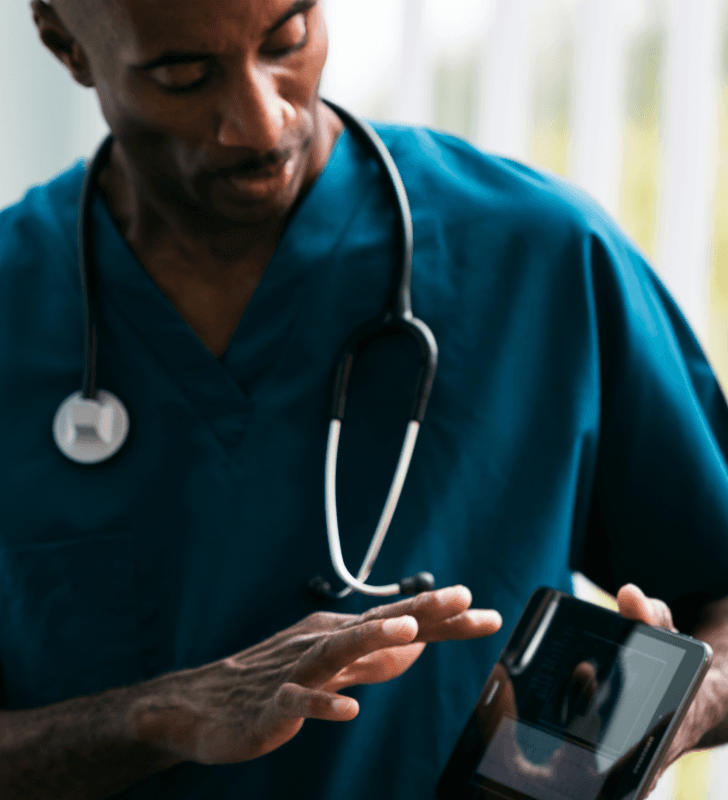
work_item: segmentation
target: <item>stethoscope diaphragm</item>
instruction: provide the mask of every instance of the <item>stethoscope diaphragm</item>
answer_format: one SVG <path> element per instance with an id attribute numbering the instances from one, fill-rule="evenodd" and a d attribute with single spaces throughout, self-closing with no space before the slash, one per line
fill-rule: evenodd
<path id="1" fill-rule="evenodd" d="M 84 464 L 94 464 L 104 462 L 118 451 L 126 440 L 129 430 L 129 418 L 128 413 L 122 402 L 113 393 L 99 389 L 96 399 L 84 398 L 82 390 L 78 390 L 69 396 L 58 408 L 54 417 L 52 429 L 54 440 L 60 451 L 70 460 Z"/>

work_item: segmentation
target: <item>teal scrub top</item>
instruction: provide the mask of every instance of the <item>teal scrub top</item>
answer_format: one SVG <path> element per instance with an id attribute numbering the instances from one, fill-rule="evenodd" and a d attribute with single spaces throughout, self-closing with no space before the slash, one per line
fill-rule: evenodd
<path id="1" fill-rule="evenodd" d="M 441 363 L 398 511 L 370 580 L 384 584 L 427 569 L 441 586 L 463 582 L 472 589 L 475 607 L 497 608 L 505 618 L 502 631 L 487 640 L 430 645 L 409 672 L 389 684 L 350 689 L 362 707 L 357 719 L 344 725 L 309 720 L 293 741 L 255 762 L 216 767 L 184 763 L 122 793 L 127 800 L 280 797 L 320 800 L 427 799 L 491 668 L 530 593 L 540 584 L 570 590 L 571 569 L 580 569 L 610 592 L 631 580 L 684 614 L 728 593 L 728 414 L 721 391 L 681 313 L 634 246 L 590 199 L 564 182 L 431 131 L 379 124 L 378 128 L 400 169 L 412 206 L 414 230 L 413 307 L 438 338 Z M 319 609 L 360 612 L 377 602 L 357 595 L 329 608 L 309 597 L 304 586 L 314 574 L 332 578 L 324 523 L 323 474 L 333 369 L 340 346 L 353 330 L 382 310 L 396 265 L 398 217 L 374 157 L 347 132 L 342 135 L 323 174 L 298 206 L 222 360 L 211 355 L 148 275 L 125 242 L 99 193 L 92 209 L 100 289 L 99 384 L 125 401 L 132 425 L 126 446 L 108 462 L 90 467 L 70 462 L 54 446 L 50 427 L 59 402 L 80 387 L 83 362 L 82 304 L 75 226 L 84 166 L 80 163 L 0 214 L 0 698 L 7 710 L 35 707 L 211 662 L 255 644 Z M 354 375 L 340 449 L 338 498 L 344 556 L 352 572 L 362 560 L 388 490 L 410 409 L 417 366 L 408 341 L 392 338 L 368 349 Z"/>

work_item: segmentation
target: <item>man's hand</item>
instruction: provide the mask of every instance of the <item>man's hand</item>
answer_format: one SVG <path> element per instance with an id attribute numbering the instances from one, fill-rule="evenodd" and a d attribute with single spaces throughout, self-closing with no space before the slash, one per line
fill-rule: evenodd
<path id="1" fill-rule="evenodd" d="M 711 668 L 690 706 L 671 744 L 666 757 L 651 787 L 650 792 L 667 768 L 682 755 L 696 748 L 707 732 L 718 723 L 722 715 L 721 710 L 725 702 L 725 689 L 717 692 L 715 682 L 721 678 Z M 617 596 L 619 611 L 624 617 L 677 632 L 673 622 L 672 614 L 666 603 L 660 600 L 648 597 L 636 586 L 629 584 L 620 589 Z"/>
<path id="2" fill-rule="evenodd" d="M 306 718 L 343 722 L 355 718 L 359 709 L 356 700 L 337 693 L 351 685 L 384 682 L 400 675 L 416 660 L 428 642 L 471 639 L 489 635 L 500 629 L 502 621 L 497 611 L 469 610 L 472 599 L 469 589 L 459 586 L 426 593 L 388 605 L 377 607 L 359 616 L 324 612 L 316 613 L 259 644 L 227 658 L 202 667 L 166 675 L 150 683 L 151 693 L 137 703 L 131 718 L 135 737 L 179 758 L 207 764 L 235 763 L 262 756 L 287 742 L 300 730 Z"/>

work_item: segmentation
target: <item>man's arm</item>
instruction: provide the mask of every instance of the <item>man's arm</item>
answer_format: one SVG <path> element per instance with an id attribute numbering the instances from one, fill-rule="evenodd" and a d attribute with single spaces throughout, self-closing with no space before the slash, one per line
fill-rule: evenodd
<path id="1" fill-rule="evenodd" d="M 29 710 L 0 712 L 0 796 L 6 800 L 61 798 L 69 800 L 101 800 L 125 789 L 182 760 L 149 744 L 136 741 L 130 723 L 130 712 L 135 702 L 145 697 L 145 687 L 141 685 L 110 690 L 92 696 L 76 698 L 46 707 Z"/>
<path id="2" fill-rule="evenodd" d="M 337 693 L 352 685 L 386 681 L 403 673 L 419 656 L 427 642 L 476 638 L 494 633 L 502 624 L 497 612 L 469 609 L 472 597 L 465 587 L 451 587 L 375 608 L 359 616 L 319 612 L 266 640 L 231 657 L 200 667 L 164 675 L 147 682 L 28 711 L 0 712 L 0 797 L 9 800 L 101 800 L 175 764 L 188 760 L 206 764 L 234 763 L 260 757 L 287 742 L 300 730 L 306 717 L 340 722 L 352 720 L 358 713 L 357 701 Z"/>

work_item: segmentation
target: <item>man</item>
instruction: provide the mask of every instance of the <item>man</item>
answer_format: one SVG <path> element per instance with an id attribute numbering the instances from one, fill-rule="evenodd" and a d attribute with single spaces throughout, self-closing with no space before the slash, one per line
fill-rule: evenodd
<path id="1" fill-rule="evenodd" d="M 379 125 L 410 193 L 415 230 L 414 305 L 440 342 L 441 362 L 429 410 L 393 526 L 374 575 L 385 581 L 431 567 L 441 585 L 466 582 L 492 612 L 469 608 L 472 595 L 460 585 L 380 607 L 358 596 L 325 610 L 304 592 L 304 583 L 327 564 L 321 489 L 331 371 L 341 341 L 382 307 L 396 262 L 396 218 L 384 179 L 370 156 L 317 96 L 328 43 L 320 3 L 311 0 L 33 0 L 39 36 L 81 85 L 94 86 L 115 140 L 93 209 L 94 251 L 103 318 L 99 330 L 100 385 L 124 398 L 133 423 L 129 440 L 113 459 L 92 468 L 70 462 L 52 445 L 51 422 L 59 402 L 77 388 L 83 361 L 75 231 L 82 172 L 80 165 L 0 215 L 3 447 L 0 650 L 6 710 L 0 715 L 0 787 L 3 798 L 206 797 L 432 797 L 436 779 L 518 612 L 537 584 L 569 589 L 570 567 L 580 568 L 612 592 L 631 580 L 670 602 L 679 625 L 712 643 L 716 660 L 668 758 L 724 740 L 728 505 L 726 408 L 714 379 L 674 306 L 629 244 L 591 203 L 567 187 L 437 134 Z M 342 441 L 339 496 L 344 551 L 352 563 L 363 556 L 386 492 L 410 404 L 412 369 L 408 348 L 394 340 L 376 348 L 356 373 Z M 619 590 L 620 611 L 628 616 L 671 628 L 669 607 L 629 584 Z M 425 642 L 470 639 L 424 650 Z"/>

